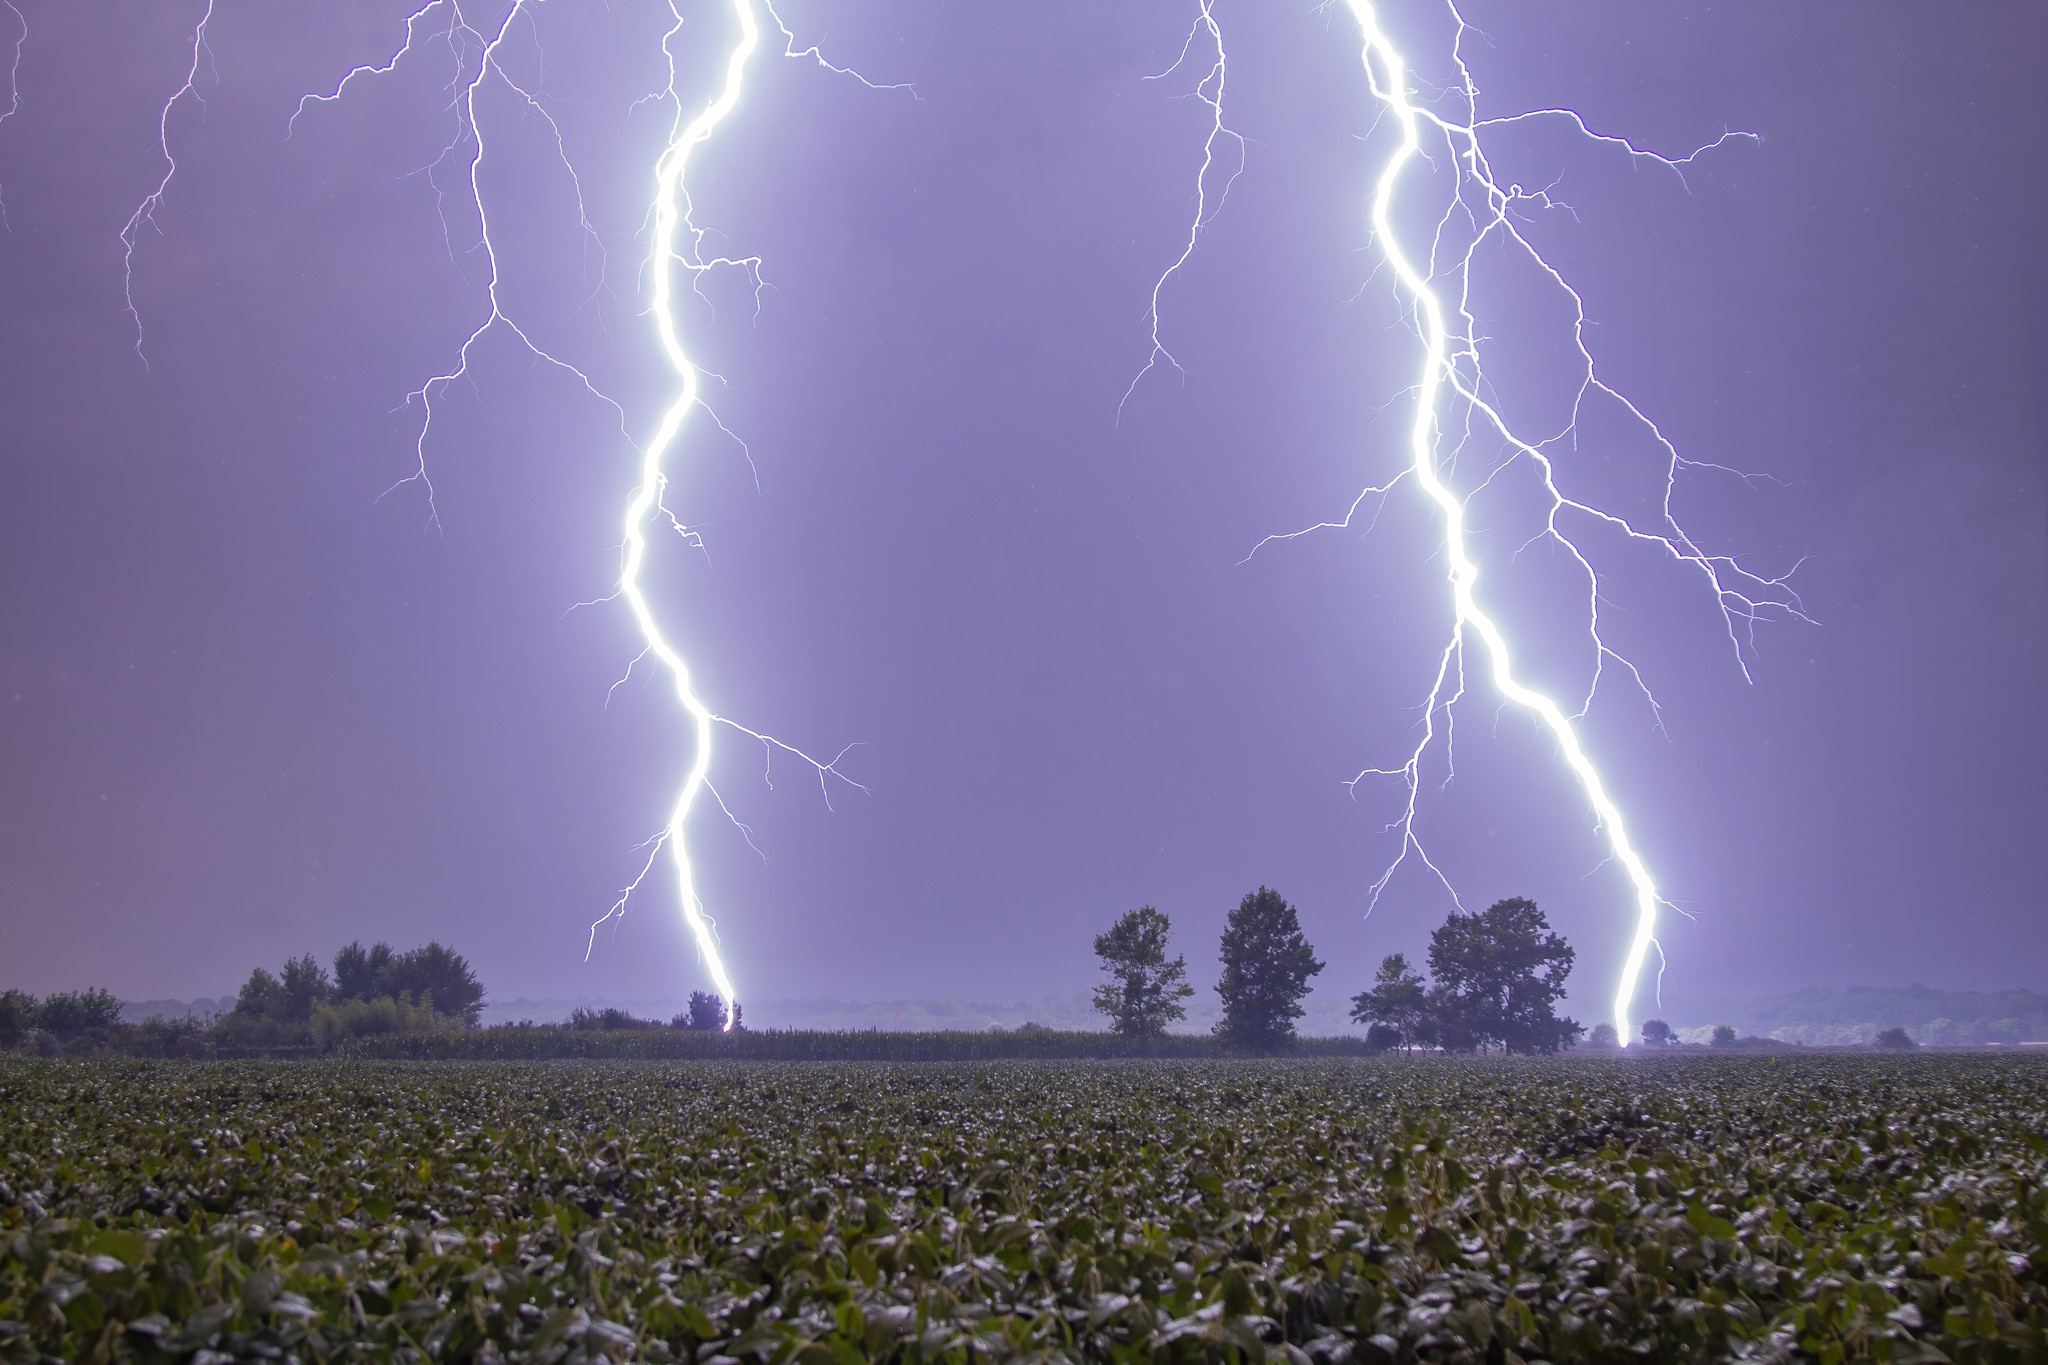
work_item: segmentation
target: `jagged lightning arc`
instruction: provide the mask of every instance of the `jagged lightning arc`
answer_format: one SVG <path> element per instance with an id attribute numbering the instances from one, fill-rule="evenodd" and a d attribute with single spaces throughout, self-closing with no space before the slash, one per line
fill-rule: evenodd
<path id="1" fill-rule="evenodd" d="M 0 125 L 17 112 L 20 106 L 19 83 L 19 72 L 22 53 L 27 41 L 28 29 L 26 18 L 12 0 L 0 0 L 0 8 L 4 8 L 10 16 L 15 30 L 7 70 L 6 107 L 0 110 Z M 7 217 L 4 192 L 0 192 L 0 231 L 12 231 Z"/>
<path id="2" fill-rule="evenodd" d="M 910 89 L 876 84 L 826 60 L 815 46 L 802 49 L 768 0 L 728 0 L 734 32 L 714 95 L 691 115 L 679 89 L 675 43 L 685 24 L 678 0 L 670 0 L 661 49 L 668 67 L 668 84 L 645 100 L 674 110 L 668 136 L 654 168 L 650 221 L 651 313 L 662 354 L 675 385 L 651 438 L 639 451 L 638 478 L 624 508 L 621 568 L 615 595 L 625 601 L 644 644 L 639 659 L 653 656 L 667 673 L 691 728 L 692 752 L 667 823 L 649 842 L 648 860 L 591 932 L 622 913 L 666 848 L 675 866 L 681 915 L 727 1010 L 725 1026 L 730 1029 L 738 996 L 699 893 L 686 828 L 700 800 L 707 795 L 733 818 L 710 780 L 715 728 L 722 724 L 762 744 L 769 760 L 780 750 L 812 767 L 829 802 L 829 779 L 836 778 L 864 791 L 837 767 L 847 749 L 827 761 L 713 711 L 696 689 L 688 663 L 661 626 L 642 581 L 649 553 L 648 525 L 660 517 L 691 546 L 698 536 L 665 505 L 667 466 L 691 414 L 701 409 L 724 432 L 703 399 L 703 371 L 686 349 L 678 309 L 678 273 L 696 278 L 717 267 L 740 267 L 760 286 L 758 258 L 706 257 L 701 249 L 704 233 L 693 221 L 686 177 L 693 157 L 736 110 L 762 39 L 764 14 L 784 39 L 782 55 L 811 61 L 877 89 Z M 448 370 L 433 375 L 407 398 L 420 404 L 423 416 L 415 442 L 415 470 L 400 483 L 418 482 L 426 493 L 430 519 L 438 519 L 425 457 L 440 394 L 468 375 L 477 343 L 494 330 L 508 331 L 534 356 L 568 373 L 617 414 L 626 440 L 625 411 L 581 369 L 546 349 L 505 309 L 494 230 L 479 176 L 487 146 L 477 98 L 486 81 L 495 79 L 545 126 L 574 187 L 578 217 L 587 241 L 598 244 L 561 131 L 536 90 L 521 82 L 500 57 L 517 24 L 532 25 L 536 0 L 513 0 L 490 25 L 471 24 L 461 0 L 431 0 L 407 16 L 405 42 L 387 63 L 356 66 L 330 92 L 303 97 L 291 124 L 315 105 L 337 101 L 356 80 L 389 74 L 418 44 L 432 14 L 445 13 L 440 35 L 457 63 L 450 89 L 456 132 L 426 172 L 440 199 L 447 195 L 438 175 L 451 158 L 458 164 L 465 201 L 477 216 L 479 245 L 486 269 L 487 314 L 465 335 Z"/>
<path id="3" fill-rule="evenodd" d="M 1208 127 L 1194 184 L 1193 208 L 1186 239 L 1179 253 L 1160 275 L 1151 290 L 1148 313 L 1150 349 L 1144 364 L 1134 376 L 1118 406 L 1118 420 L 1144 377 L 1163 362 L 1184 375 L 1180 363 L 1165 344 L 1161 335 L 1161 296 L 1167 285 L 1192 258 L 1204 229 L 1222 208 L 1235 181 L 1244 170 L 1245 139 L 1225 124 L 1224 101 L 1228 64 L 1221 27 L 1213 11 L 1213 0 L 1199 0 L 1199 12 L 1174 63 L 1146 80 L 1163 80 L 1189 61 L 1198 38 L 1206 38 L 1214 52 L 1213 61 L 1194 86 L 1193 95 L 1208 111 Z M 1210 174 L 1218 167 L 1218 145 L 1227 141 L 1234 147 L 1236 166 L 1223 181 L 1212 208 L 1209 201 Z"/>
<path id="4" fill-rule="evenodd" d="M 1712 595 L 1745 676 L 1743 639 L 1760 618 L 1803 615 L 1784 577 L 1759 577 L 1728 556 L 1706 553 L 1677 523 L 1671 506 L 1680 471 L 1694 466 L 1635 405 L 1602 381 L 1584 338 L 1586 316 L 1582 298 L 1524 237 L 1517 213 L 1552 204 L 1549 194 L 1499 182 L 1481 144 L 1481 130 L 1534 119 L 1561 118 L 1581 134 L 1676 170 L 1708 147 L 1681 158 L 1664 157 L 1592 130 L 1570 109 L 1546 109 L 1484 121 L 1477 116 L 1477 90 L 1461 52 L 1467 25 L 1452 0 L 1447 5 L 1455 30 L 1451 57 L 1459 78 L 1449 93 L 1462 107 L 1462 118 L 1447 118 L 1416 102 L 1406 61 L 1383 27 L 1374 0 L 1346 0 L 1363 36 L 1361 60 L 1373 98 L 1399 134 L 1399 143 L 1377 176 L 1369 204 L 1373 241 L 1409 305 L 1422 347 L 1402 470 L 1393 481 L 1363 491 L 1339 525 L 1347 525 L 1361 505 L 1412 479 L 1440 516 L 1454 621 L 1425 704 L 1422 739 L 1401 767 L 1359 773 L 1398 777 L 1408 789 L 1399 853 L 1372 890 L 1375 899 L 1410 852 L 1429 863 L 1414 832 L 1421 763 L 1436 738 L 1435 720 L 1464 695 L 1466 642 L 1476 636 L 1497 693 L 1532 715 L 1555 742 L 1632 890 L 1633 923 L 1612 1003 L 1613 1022 L 1624 1046 L 1631 1039 L 1630 1009 L 1656 935 L 1663 897 L 1631 834 L 1624 814 L 1577 728 L 1609 659 L 1625 669 L 1648 698 L 1641 674 L 1604 642 L 1600 633 L 1600 574 L 1564 522 L 1607 531 L 1653 548 L 1696 574 Z M 1453 486 L 1448 466 L 1466 438 L 1445 449 L 1449 435 L 1489 432 L 1509 453 L 1483 486 L 1510 464 L 1523 461 L 1537 471 L 1547 504 L 1540 535 L 1563 548 L 1584 577 L 1593 668 L 1587 692 L 1573 711 L 1520 673 L 1509 632 L 1480 599 L 1481 570 L 1468 538 L 1468 497 Z M 1535 442 L 1519 436 L 1493 400 L 1480 363 L 1482 339 L 1472 299 L 1474 255 L 1487 242 L 1506 243 L 1569 299 L 1573 317 L 1572 342 L 1584 370 L 1565 429 Z M 1648 434 L 1662 461 L 1662 503 L 1653 529 L 1564 493 L 1550 449 L 1573 435 L 1588 402 L 1612 402 Z M 1430 216 L 1435 226 L 1425 251 L 1409 246 L 1395 222 L 1400 190 L 1418 160 L 1451 177 L 1454 188 Z M 1431 163 L 1426 140 L 1446 154 L 1442 163 Z M 1455 246 L 1460 222 L 1467 233 L 1462 251 Z"/>

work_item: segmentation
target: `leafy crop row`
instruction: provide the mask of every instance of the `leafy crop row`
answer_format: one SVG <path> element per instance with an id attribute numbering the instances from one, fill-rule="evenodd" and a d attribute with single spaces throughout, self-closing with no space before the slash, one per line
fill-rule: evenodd
<path id="1" fill-rule="evenodd" d="M 1037 1357 L 1116 1360 L 1688 1360 L 1742 1358 L 2015 1361 L 2047 1356 L 2048 1071 L 2035 1060 L 1954 1056 L 944 1064 L 520 1063 L 16 1063 L 0 1066 L 0 1360 L 916 1360 Z"/>

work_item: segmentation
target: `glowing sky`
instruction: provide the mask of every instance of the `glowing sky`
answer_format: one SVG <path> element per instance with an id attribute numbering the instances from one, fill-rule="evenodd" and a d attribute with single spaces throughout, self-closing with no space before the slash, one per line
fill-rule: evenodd
<path id="1" fill-rule="evenodd" d="M 1412 340 L 1364 248 L 1364 198 L 1385 147 L 1341 15 L 1226 4 L 1232 125 L 1249 138 L 1247 170 L 1162 298 L 1162 334 L 1187 378 L 1156 370 L 1116 409 L 1148 351 L 1151 286 L 1182 246 L 1208 112 L 1164 82 L 1193 5 L 784 6 L 806 43 L 922 98 L 894 98 L 797 63 L 771 64 L 703 165 L 698 217 L 766 266 L 759 318 L 744 280 L 712 281 L 692 324 L 740 449 L 696 432 L 679 495 L 709 554 L 663 560 L 665 598 L 712 706 L 816 751 L 860 742 L 830 812 L 807 773 L 729 745 L 717 781 L 769 861 L 713 821 L 700 825 L 705 895 L 748 995 L 1025 997 L 1085 984 L 1089 937 L 1121 908 L 1159 904 L 1205 982 L 1224 910 L 1262 881 L 1298 902 L 1333 993 L 1360 989 L 1381 952 L 1418 948 L 1447 905 L 1427 877 L 1401 878 L 1364 921 L 1396 794 L 1342 783 L 1399 753 L 1440 642 L 1441 577 L 1426 509 L 1396 503 L 1373 530 L 1248 549 L 1333 513 L 1397 464 Z M 567 608 L 610 591 L 633 460 L 613 414 L 510 344 L 487 347 L 430 446 L 441 528 L 406 488 L 416 421 L 397 406 L 479 320 L 472 222 L 449 216 L 467 283 L 446 254 L 421 166 L 447 139 L 444 99 L 427 67 L 284 127 L 298 96 L 391 51 L 403 8 L 292 16 L 223 4 L 194 106 L 169 121 L 180 172 L 135 259 L 151 369 L 135 363 L 115 233 L 158 178 L 156 111 L 189 68 L 189 8 L 25 3 L 19 110 L 0 129 L 0 831 L 0 986 L 108 985 L 127 996 L 213 994 L 288 952 L 439 933 L 470 954 L 497 995 L 660 997 L 705 984 L 672 913 L 651 901 L 581 950 L 665 810 L 684 734 L 650 674 L 606 694 L 638 647 L 620 607 Z M 1988 5 L 1936 32 L 1904 3 L 1747 10 L 1573 3 L 1469 6 L 1492 41 L 1469 54 L 1490 107 L 1567 104 L 1650 145 L 1687 149 L 1734 125 L 1763 135 L 1671 181 L 1537 131 L 1496 145 L 1574 206 L 1536 229 L 1585 295 L 1608 370 L 1694 453 L 1783 481 L 1690 488 L 1682 510 L 1713 547 L 1790 563 L 1817 624 L 1763 631 L 1746 685 L 1712 619 L 1677 580 L 1646 572 L 1613 583 L 1613 621 L 1663 703 L 1668 739 L 1624 692 L 1604 693 L 1587 729 L 1666 892 L 1698 917 L 1666 924 L 1674 997 L 1851 981 L 2042 986 L 2048 551 L 2042 420 L 2044 265 L 2035 241 L 2048 100 L 2027 75 L 2048 28 L 2029 6 Z M 539 129 L 511 135 L 498 195 L 521 314 L 650 426 L 663 392 L 634 277 L 657 119 L 624 108 L 663 80 L 651 7 L 547 8 L 547 84 L 609 257 L 607 294 Z M 1621 948 L 1625 895 L 1545 741 L 1488 702 L 1466 713 L 1456 784 L 1431 807 L 1431 847 L 1471 900 L 1532 894 L 1580 949 L 1574 1008 L 1596 1018 Z M 1502 336 L 1550 324 L 1534 291 L 1509 298 Z M 1536 345 L 1510 383 L 1537 388 L 1555 357 Z M 1546 582 L 1532 571 L 1520 607 L 1544 620 Z"/>

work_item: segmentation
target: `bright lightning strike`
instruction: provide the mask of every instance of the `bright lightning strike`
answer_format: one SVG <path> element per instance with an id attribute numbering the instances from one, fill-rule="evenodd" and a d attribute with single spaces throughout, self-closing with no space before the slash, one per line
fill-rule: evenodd
<path id="1" fill-rule="evenodd" d="M 1422 347 L 1404 468 L 1391 482 L 1363 491 L 1338 526 L 1410 479 L 1440 515 L 1454 621 L 1427 696 L 1420 740 L 1400 767 L 1359 773 L 1395 777 L 1406 786 L 1406 810 L 1396 822 L 1401 850 L 1372 889 L 1373 901 L 1411 853 L 1450 887 L 1421 846 L 1415 829 L 1422 763 L 1436 742 L 1441 713 L 1448 744 L 1451 709 L 1466 692 L 1466 645 L 1476 637 L 1496 692 L 1533 716 L 1553 739 L 1631 887 L 1635 920 L 1611 1006 L 1622 1043 L 1631 1039 L 1630 1009 L 1656 935 L 1662 899 L 1618 803 L 1578 731 L 1606 663 L 1616 662 L 1648 696 L 1641 675 L 1601 638 L 1601 576 L 1577 535 L 1605 532 L 1654 549 L 1693 574 L 1712 596 L 1746 677 L 1745 649 L 1759 620 L 1801 616 L 1798 600 L 1783 577 L 1760 577 L 1730 557 L 1706 552 L 1680 527 L 1671 508 L 1680 472 L 1695 467 L 1638 407 L 1603 381 L 1587 344 L 1584 300 L 1530 243 L 1522 228 L 1527 210 L 1554 207 L 1548 192 L 1500 182 L 1481 143 L 1483 130 L 1536 119 L 1562 119 L 1580 134 L 1675 171 L 1694 157 L 1668 158 L 1590 130 L 1574 111 L 1551 108 L 1493 120 L 1476 116 L 1477 91 L 1461 52 L 1466 25 L 1452 0 L 1455 118 L 1418 104 L 1406 60 L 1382 26 L 1373 0 L 1345 0 L 1363 35 L 1361 61 L 1373 96 L 1401 139 L 1373 186 L 1370 210 L 1373 241 L 1410 306 Z M 1519 672 L 1509 631 L 1481 600 L 1481 569 L 1468 536 L 1469 501 L 1515 463 L 1535 471 L 1547 503 L 1539 536 L 1563 549 L 1584 579 L 1592 681 L 1572 710 Z M 1481 365 L 1482 336 L 1473 300 L 1475 256 L 1490 243 L 1523 259 L 1570 302 L 1573 347 L 1583 370 L 1565 429 L 1534 441 L 1521 436 L 1499 408 Z M 1649 436 L 1661 462 L 1662 503 L 1652 523 L 1609 512 L 1567 493 L 1552 449 L 1575 437 L 1582 414 L 1595 401 L 1614 405 Z M 1416 164 L 1433 167 L 1452 187 L 1429 211 L 1435 228 L 1420 247 L 1403 238 L 1396 216 Z M 1456 457 L 1476 434 L 1499 441 L 1507 456 L 1474 490 L 1460 491 L 1452 482 Z"/>
<path id="2" fill-rule="evenodd" d="M 166 101 L 159 112 L 157 149 L 165 168 L 157 186 L 138 204 L 118 235 L 122 244 L 123 300 L 135 332 L 134 349 L 146 368 L 141 318 L 133 299 L 134 256 L 143 227 L 157 228 L 156 217 L 179 167 L 170 147 L 169 122 L 177 106 L 188 98 L 203 105 L 197 86 L 202 66 L 211 66 L 211 52 L 207 45 L 207 30 L 214 17 L 216 0 L 207 0 L 200 18 L 192 32 L 190 58 L 184 82 Z"/>
<path id="3" fill-rule="evenodd" d="M 694 157 L 738 108 L 751 64 L 762 44 L 764 14 L 784 40 L 782 52 L 879 89 L 910 89 L 876 84 L 826 60 L 815 46 L 801 49 L 768 0 L 728 0 L 734 33 L 714 95 L 692 115 L 680 91 L 675 44 L 686 22 L 676 0 L 669 0 L 670 24 L 660 40 L 669 80 L 645 101 L 672 109 L 669 133 L 653 171 L 648 272 L 656 336 L 674 386 L 650 440 L 638 449 L 639 476 L 623 512 L 621 569 L 615 596 L 624 600 L 645 645 L 637 659 L 653 657 L 668 674 L 691 731 L 691 756 L 664 829 L 643 845 L 649 852 L 639 872 L 590 932 L 623 913 L 666 849 L 674 862 L 681 915 L 729 1014 L 739 998 L 700 895 L 686 832 L 690 817 L 707 794 L 752 845 L 750 830 L 734 816 L 710 780 L 714 733 L 721 724 L 761 744 L 768 766 L 778 751 L 795 757 L 814 770 L 829 806 L 831 778 L 865 791 L 837 768 L 848 749 L 825 761 L 713 711 L 697 690 L 688 663 L 663 629 L 644 585 L 650 523 L 669 526 L 686 544 L 701 546 L 697 534 L 664 503 L 669 478 L 666 467 L 692 414 L 700 409 L 723 434 L 733 435 L 703 401 L 704 371 L 686 348 L 678 307 L 679 273 L 695 282 L 720 266 L 741 269 L 761 291 L 760 258 L 705 255 L 705 232 L 694 220 L 686 176 Z M 407 396 L 422 407 L 413 472 L 398 484 L 418 482 L 426 493 L 430 520 L 438 521 L 426 456 L 439 397 L 469 374 L 478 344 L 493 331 L 507 331 L 532 355 L 565 372 L 618 415 L 627 440 L 625 409 L 601 391 L 584 370 L 548 350 L 504 306 L 495 228 L 480 176 L 489 143 L 479 97 L 490 86 L 514 96 L 524 115 L 542 122 L 569 177 L 584 238 L 603 255 L 561 132 L 538 86 L 520 79 L 509 64 L 509 46 L 516 37 L 539 49 L 534 9 L 545 0 L 514 0 L 489 24 L 472 23 L 461 0 L 431 0 L 407 16 L 404 42 L 386 63 L 357 65 L 330 92 L 302 97 L 290 127 L 315 106 L 340 101 L 354 82 L 390 75 L 407 55 L 431 40 L 453 53 L 455 68 L 449 87 L 454 130 L 436 161 L 421 169 L 435 192 L 451 260 L 456 255 L 445 210 L 452 187 L 477 222 L 476 246 L 484 261 L 486 310 L 455 350 L 451 364 Z M 442 179 L 453 167 L 453 186 Z"/>

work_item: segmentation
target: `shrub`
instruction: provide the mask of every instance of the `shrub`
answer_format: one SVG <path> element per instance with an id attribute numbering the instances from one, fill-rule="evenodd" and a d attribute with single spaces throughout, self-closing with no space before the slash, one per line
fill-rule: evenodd
<path id="1" fill-rule="evenodd" d="M 460 1029 L 463 1025 L 461 1020 L 438 1012 L 428 1004 L 417 1004 L 408 996 L 384 996 L 369 1000 L 344 1000 L 337 1002 L 323 1002 L 315 1008 L 310 1021 L 310 1032 L 313 1043 L 324 1049 L 330 1049 L 348 1039 L 390 1034 L 432 1033 Z"/>
<path id="2" fill-rule="evenodd" d="M 68 1042 L 95 1030 L 107 1029 L 120 1021 L 120 1001 L 104 988 L 93 988 L 84 991 L 55 993 L 43 999 L 34 1012 L 34 1025 L 61 1041 Z"/>
<path id="3" fill-rule="evenodd" d="M 1894 1026 L 1882 1030 L 1875 1036 L 1875 1046 L 1886 1049 L 1899 1050 L 1916 1048 L 1917 1044 L 1905 1028 Z"/>
<path id="4" fill-rule="evenodd" d="M 1731 1025 L 1722 1024 L 1714 1026 L 1712 1033 L 1712 1044 L 1717 1047 L 1731 1047 L 1736 1045 L 1737 1039 L 1737 1030 Z"/>

